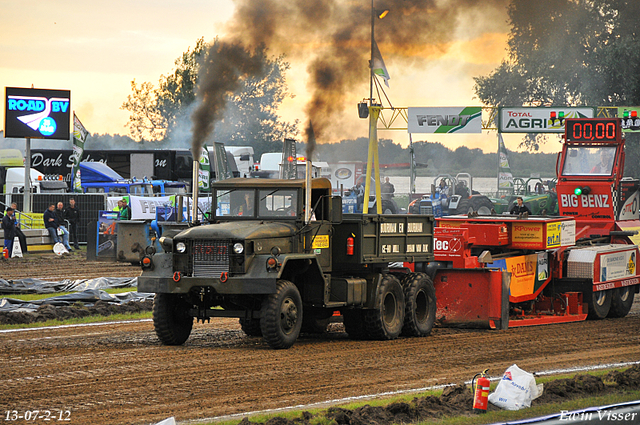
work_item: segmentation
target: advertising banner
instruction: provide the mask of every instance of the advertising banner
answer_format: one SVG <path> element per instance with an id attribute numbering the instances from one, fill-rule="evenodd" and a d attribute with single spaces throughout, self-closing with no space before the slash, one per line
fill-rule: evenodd
<path id="1" fill-rule="evenodd" d="M 6 87 L 5 106 L 5 137 L 43 139 L 69 140 L 70 132 L 70 90 L 54 90 Z"/>
<path id="2" fill-rule="evenodd" d="M 81 174 L 79 164 L 83 155 L 85 142 L 88 134 L 88 132 L 78 118 L 74 111 L 73 149 L 72 154 L 73 161 L 72 176 L 72 182 L 71 187 L 73 192 L 79 193 L 83 192 L 81 185 Z"/>
<path id="3" fill-rule="evenodd" d="M 588 107 L 500 107 L 498 115 L 498 131 L 502 133 L 564 133 L 565 129 L 564 120 L 568 118 L 594 118 L 595 114 L 594 108 Z"/>
<path id="4" fill-rule="evenodd" d="M 533 299 L 533 297 L 550 276 L 548 262 L 548 253 L 543 252 L 497 260 L 489 265 L 511 273 L 510 294 L 510 301 L 515 302 L 519 302 Z"/>
<path id="5" fill-rule="evenodd" d="M 131 208 L 132 215 L 131 220 L 152 220 L 156 219 L 156 208 L 175 207 L 175 195 L 170 196 L 152 197 L 145 197 L 128 195 L 128 204 Z M 210 211 L 211 199 L 208 197 L 198 197 L 199 217 L 199 221 L 203 220 L 202 214 Z M 183 216 L 186 221 L 187 218 L 187 211 L 191 211 L 192 198 L 184 198 L 183 211 Z M 113 210 L 117 208 L 117 201 L 122 199 L 121 195 L 120 197 L 111 197 L 107 198 L 107 208 Z"/>
<path id="6" fill-rule="evenodd" d="M 622 118 L 622 128 L 623 132 L 640 132 L 640 117 L 637 115 L 640 111 L 640 107 L 619 107 L 617 113 L 618 117 Z"/>
<path id="7" fill-rule="evenodd" d="M 602 254 L 600 257 L 600 282 L 617 279 L 632 277 L 636 275 L 636 249 L 634 248 L 627 251 L 619 252 L 608 254 Z"/>
<path id="8" fill-rule="evenodd" d="M 408 133 L 481 133 L 481 121 L 482 107 L 408 107 Z"/>
<path id="9" fill-rule="evenodd" d="M 118 213 L 115 211 L 99 211 L 99 216 L 97 224 L 97 237 L 96 256 L 102 258 L 115 257 L 117 236 L 116 227 Z"/>
<path id="10" fill-rule="evenodd" d="M 498 134 L 498 156 L 499 154 L 498 162 L 499 160 L 498 169 L 498 189 L 503 189 L 512 190 L 514 187 L 514 183 L 513 176 L 510 170 L 507 151 L 501 134 Z"/>

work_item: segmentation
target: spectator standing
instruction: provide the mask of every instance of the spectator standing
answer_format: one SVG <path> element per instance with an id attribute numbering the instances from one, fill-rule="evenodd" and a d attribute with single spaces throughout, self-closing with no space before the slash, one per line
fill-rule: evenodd
<path id="1" fill-rule="evenodd" d="M 516 214 L 518 215 L 526 213 L 526 214 L 531 215 L 531 210 L 523 203 L 523 199 L 522 197 L 518 197 L 517 199 L 517 203 L 513 205 L 510 209 L 510 213 L 512 214 Z"/>
<path id="2" fill-rule="evenodd" d="M 9 252 L 9 256 L 11 255 L 14 236 L 15 223 L 14 210 L 8 206 L 3 217 L 1 226 L 4 233 L 4 248 L 7 248 Z"/>
<path id="3" fill-rule="evenodd" d="M 21 248 L 22 253 L 24 254 L 28 253 L 28 247 L 26 237 L 24 233 L 22 232 L 21 227 L 20 221 L 19 221 L 17 216 L 18 212 L 17 207 L 17 203 L 13 202 L 10 207 L 14 210 L 15 225 L 14 232 L 14 237 L 17 236 L 19 240 Z"/>
<path id="4" fill-rule="evenodd" d="M 55 243 L 62 243 L 69 252 L 73 251 L 69 245 L 68 238 L 69 233 L 65 228 L 62 234 L 62 239 L 58 233 L 60 226 L 57 215 L 55 210 L 56 206 L 52 203 L 44 213 L 43 218 L 44 223 L 46 228 L 49 232 L 52 238 Z"/>
<path id="5" fill-rule="evenodd" d="M 391 199 L 394 195 L 395 189 L 394 185 L 389 181 L 389 177 L 385 177 L 385 181 L 381 186 L 381 191 L 382 199 L 385 200 L 391 200 Z"/>
<path id="6" fill-rule="evenodd" d="M 120 201 L 118 201 L 119 206 L 118 219 L 119 220 L 131 220 L 131 208 L 128 206 L 126 198 L 124 198 Z"/>
<path id="7" fill-rule="evenodd" d="M 69 202 L 69 206 L 64 210 L 65 215 L 65 219 L 69 222 L 70 239 L 73 243 L 75 249 L 78 250 L 79 249 L 78 228 L 78 224 L 80 220 L 80 210 L 76 205 L 75 198 L 70 198 Z"/>

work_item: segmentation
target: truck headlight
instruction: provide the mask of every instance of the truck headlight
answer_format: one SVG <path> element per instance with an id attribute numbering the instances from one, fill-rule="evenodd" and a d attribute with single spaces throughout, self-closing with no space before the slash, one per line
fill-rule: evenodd
<path id="1" fill-rule="evenodd" d="M 233 249 L 236 254 L 242 254 L 244 250 L 244 248 L 243 244 L 238 242 L 233 245 Z"/>
<path id="2" fill-rule="evenodd" d="M 182 253 L 186 252 L 186 246 L 184 242 L 177 242 L 176 245 L 176 250 L 178 253 Z"/>

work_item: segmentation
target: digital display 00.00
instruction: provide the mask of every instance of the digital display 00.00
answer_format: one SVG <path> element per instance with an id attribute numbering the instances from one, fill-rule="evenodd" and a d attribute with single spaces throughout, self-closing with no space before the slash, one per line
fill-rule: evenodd
<path id="1" fill-rule="evenodd" d="M 618 141 L 620 136 L 620 120 L 616 118 L 608 118 L 592 119 L 589 118 L 585 119 L 566 119 L 565 130 L 566 141 L 571 142 L 611 142 Z"/>

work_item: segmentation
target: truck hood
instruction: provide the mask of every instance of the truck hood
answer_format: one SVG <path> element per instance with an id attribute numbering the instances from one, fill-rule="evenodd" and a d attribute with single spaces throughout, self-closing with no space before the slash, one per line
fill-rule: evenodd
<path id="1" fill-rule="evenodd" d="M 198 226 L 185 230 L 175 237 L 175 240 L 190 239 L 225 239 L 240 240 L 288 237 L 294 235 L 296 228 L 295 223 L 261 221 L 235 221 L 222 223 Z"/>

